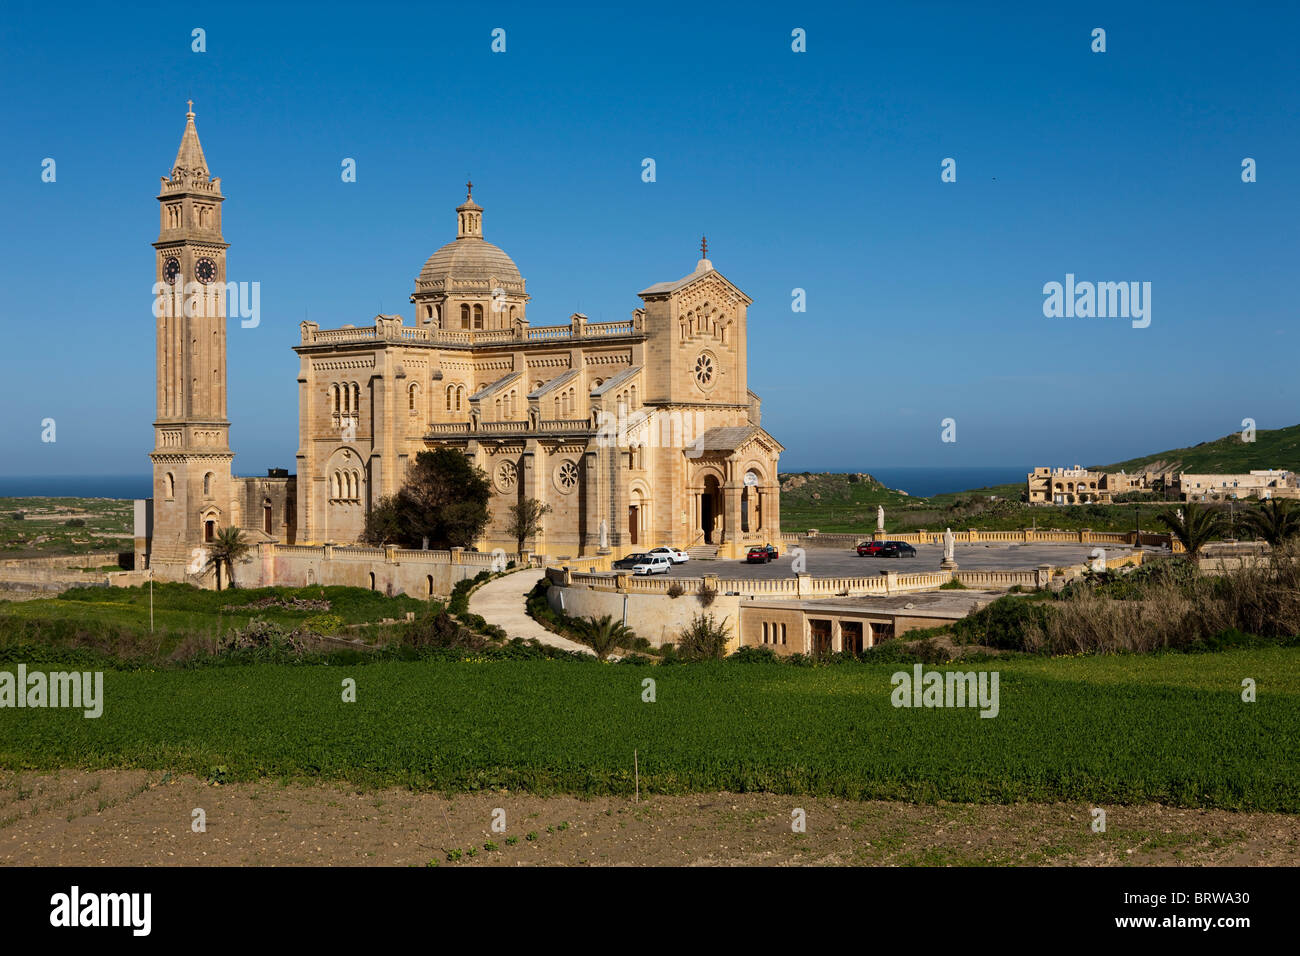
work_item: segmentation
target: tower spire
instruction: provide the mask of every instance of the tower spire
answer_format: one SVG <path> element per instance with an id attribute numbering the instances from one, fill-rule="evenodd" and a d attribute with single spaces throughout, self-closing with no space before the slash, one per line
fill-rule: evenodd
<path id="1" fill-rule="evenodd" d="M 183 178 L 200 178 L 204 180 L 208 179 L 208 170 L 197 132 L 192 99 L 187 101 L 188 111 L 186 115 L 186 124 L 173 168 L 173 180 L 179 180 Z"/>

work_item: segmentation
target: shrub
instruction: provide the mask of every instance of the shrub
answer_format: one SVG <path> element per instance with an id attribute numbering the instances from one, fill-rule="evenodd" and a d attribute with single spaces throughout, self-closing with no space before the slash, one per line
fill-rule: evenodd
<path id="1" fill-rule="evenodd" d="M 765 664 L 779 662 L 773 649 L 769 647 L 742 646 L 733 654 L 726 659 L 740 663 L 761 663 Z"/>
<path id="2" fill-rule="evenodd" d="M 707 608 L 712 605 L 718 594 L 717 589 L 710 587 L 702 582 L 697 592 L 697 597 L 702 607 Z"/>
<path id="3" fill-rule="evenodd" d="M 483 639 L 468 628 L 458 622 L 444 609 L 440 609 L 435 613 L 423 615 L 407 625 L 401 637 L 401 644 L 417 649 L 436 648 L 466 648 L 477 649 L 485 643 Z"/>
<path id="4" fill-rule="evenodd" d="M 321 614 L 306 619 L 303 623 L 306 628 L 315 633 L 327 635 L 336 634 L 343 627 L 344 621 L 338 614 Z"/>
<path id="5" fill-rule="evenodd" d="M 228 632 L 217 639 L 217 648 L 220 653 L 227 653 L 237 651 L 277 651 L 301 654 L 306 648 L 304 634 L 296 629 L 290 630 L 279 624 L 261 619 L 253 619 L 248 625 Z"/>
<path id="6" fill-rule="evenodd" d="M 718 659 L 722 657 L 729 637 L 725 618 L 720 623 L 710 614 L 702 614 L 694 616 L 689 626 L 680 633 L 678 644 L 678 651 L 683 658 L 690 660 Z"/>
<path id="7" fill-rule="evenodd" d="M 673 599 L 675 599 L 681 596 L 685 593 L 685 590 L 679 581 L 672 581 L 669 585 L 666 591 L 667 596 Z"/>
<path id="8" fill-rule="evenodd" d="M 1044 603 L 1020 597 L 1003 596 L 965 618 L 954 622 L 951 628 L 957 643 L 978 644 L 1009 650 L 1036 650 L 1038 646 L 1035 642 L 1041 639 L 1041 629 L 1051 615 L 1053 609 Z"/>
<path id="9" fill-rule="evenodd" d="M 65 526 L 81 528 L 86 526 L 86 523 L 84 519 L 76 518 L 72 518 L 65 521 Z"/>

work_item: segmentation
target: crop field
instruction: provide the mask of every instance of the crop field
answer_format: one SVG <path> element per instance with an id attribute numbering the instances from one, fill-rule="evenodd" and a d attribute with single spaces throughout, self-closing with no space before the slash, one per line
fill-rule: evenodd
<path id="1" fill-rule="evenodd" d="M 660 667 L 542 660 L 386 661 L 340 665 L 308 663 L 106 671 L 104 713 L 96 720 L 68 710 L 0 709 L 0 767 L 10 770 L 134 768 L 187 773 L 218 781 L 269 778 L 346 780 L 358 786 L 471 791 L 493 788 L 592 795 L 632 793 L 636 750 L 642 792 L 761 791 L 869 799 L 995 803 L 1063 800 L 1300 812 L 1300 650 L 1263 648 L 1214 653 L 1043 659 L 1015 658 L 963 667 L 1000 671 L 1000 713 L 984 720 L 976 709 L 893 708 L 890 675 L 911 665 L 848 663 L 811 667 L 729 661 Z M 1241 701 L 1242 679 L 1258 682 L 1258 702 Z M 344 702 L 341 688 L 348 677 L 356 681 L 356 702 Z M 16 658 L 0 649 L 0 669 L 13 670 Z M 655 701 L 643 701 L 644 680 L 654 680 Z"/>
<path id="2" fill-rule="evenodd" d="M 0 558 L 18 558 L 132 550 L 133 502 L 129 500 L 96 498 L 0 497 Z"/>

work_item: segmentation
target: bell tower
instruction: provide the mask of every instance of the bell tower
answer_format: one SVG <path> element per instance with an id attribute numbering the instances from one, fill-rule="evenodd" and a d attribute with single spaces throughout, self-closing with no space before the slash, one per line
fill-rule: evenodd
<path id="1" fill-rule="evenodd" d="M 204 572 L 205 546 L 221 527 L 239 524 L 234 502 L 227 408 L 226 329 L 226 244 L 221 232 L 221 179 L 211 178 L 199 140 L 191 101 L 180 146 L 169 177 L 160 180 L 160 235 L 155 243 L 156 395 L 155 446 L 153 451 L 154 525 L 150 565 L 172 580 Z"/>

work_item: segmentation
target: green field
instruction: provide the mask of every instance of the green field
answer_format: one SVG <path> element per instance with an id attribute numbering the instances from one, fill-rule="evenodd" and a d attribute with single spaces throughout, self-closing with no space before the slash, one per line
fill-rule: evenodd
<path id="1" fill-rule="evenodd" d="M 634 748 L 638 754 L 642 789 L 649 792 L 762 791 L 925 801 L 993 802 L 1087 800 L 1101 804 L 1144 802 L 1250 810 L 1300 812 L 1300 650 L 1269 648 L 1207 654 L 1003 660 L 994 665 L 1000 673 L 1000 716 L 983 720 L 974 709 L 894 709 L 889 675 L 909 665 L 850 663 L 813 667 L 734 662 L 658 667 L 548 661 L 382 661 L 349 665 L 299 664 L 107 671 L 105 710 L 98 720 L 59 710 L 0 710 L 0 766 L 10 769 L 139 767 L 235 780 L 262 777 L 346 779 L 364 787 L 395 784 L 455 791 L 498 787 L 588 794 L 632 792 Z M 1259 681 L 1259 701 L 1243 704 L 1239 689 L 1244 676 Z M 341 701 L 343 679 L 356 679 L 357 703 Z M 642 680 L 656 680 L 657 702 L 642 702 Z"/>
<path id="2" fill-rule="evenodd" d="M 133 502 L 129 500 L 93 498 L 9 497 L 0 499 L 0 558 L 22 558 L 53 555 L 70 555 L 97 552 L 130 552 L 133 546 Z M 67 521 L 81 521 L 84 525 L 69 525 Z"/>

